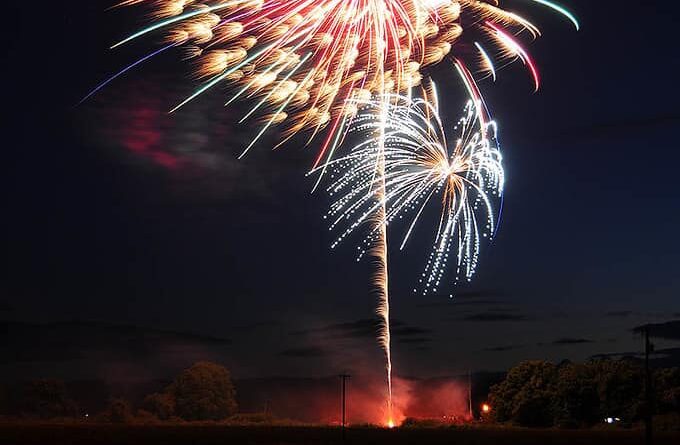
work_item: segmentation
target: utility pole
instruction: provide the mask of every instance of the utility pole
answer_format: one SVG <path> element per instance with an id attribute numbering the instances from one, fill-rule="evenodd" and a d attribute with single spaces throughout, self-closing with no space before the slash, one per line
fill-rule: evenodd
<path id="1" fill-rule="evenodd" d="M 646 445 L 652 445 L 653 441 L 653 425 L 652 418 L 653 414 L 654 400 L 652 386 L 652 380 L 649 362 L 649 357 L 654 348 L 649 339 L 649 325 L 644 326 L 645 356 L 645 403 L 646 407 L 645 414 L 645 441 Z"/>
<path id="2" fill-rule="evenodd" d="M 338 376 L 341 378 L 341 389 L 342 393 L 341 400 L 341 426 L 342 436 L 343 442 L 345 439 L 346 431 L 346 382 L 351 376 L 348 374 L 342 374 Z"/>

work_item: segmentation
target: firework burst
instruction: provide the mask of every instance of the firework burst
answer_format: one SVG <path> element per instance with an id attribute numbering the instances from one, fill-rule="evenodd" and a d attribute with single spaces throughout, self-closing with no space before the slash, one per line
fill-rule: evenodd
<path id="1" fill-rule="evenodd" d="M 404 93 L 421 82 L 423 69 L 451 56 L 478 72 L 496 76 L 495 62 L 518 59 L 529 66 L 537 89 L 539 85 L 538 73 L 531 59 L 515 37 L 521 33 L 535 39 L 540 33 L 537 27 L 519 15 L 502 9 L 495 0 L 156 0 L 125 0 L 117 6 L 146 6 L 153 20 L 148 26 L 124 38 L 112 47 L 118 47 L 136 39 L 161 33 L 166 41 L 162 46 L 104 82 L 94 92 L 131 68 L 171 47 L 182 46 L 187 59 L 194 61 L 196 78 L 202 79 L 202 85 L 172 110 L 177 110 L 202 94 L 220 84 L 232 84 L 228 104 L 242 97 L 254 102 L 241 121 L 256 116 L 262 127 L 242 153 L 247 153 L 270 127 L 281 125 L 282 142 L 303 130 L 312 138 L 326 128 L 326 136 L 316 160 L 315 166 L 331 158 L 346 129 L 346 120 L 357 112 L 355 104 L 373 97 Z M 528 0 L 546 6 L 564 15 L 578 27 L 578 22 L 570 13 L 554 3 L 542 0 Z"/>
<path id="2" fill-rule="evenodd" d="M 331 247 L 336 247 L 340 242 L 367 222 L 382 218 L 381 224 L 372 225 L 359 248 L 358 260 L 371 250 L 380 238 L 380 226 L 404 219 L 408 222 L 400 243 L 400 249 L 404 249 L 428 209 L 436 205 L 439 211 L 438 223 L 433 238 L 433 246 L 420 280 L 423 293 L 438 292 L 446 271 L 452 270 L 455 283 L 461 278 L 470 279 L 475 272 L 482 239 L 492 239 L 497 225 L 494 203 L 500 201 L 503 190 L 504 174 L 501 154 L 497 144 L 495 122 L 480 119 L 479 105 L 469 101 L 453 130 L 456 139 L 449 142 L 440 117 L 434 84 L 429 93 L 424 89 L 422 98 L 395 95 L 357 103 L 361 110 L 351 124 L 350 133 L 358 133 L 360 142 L 345 155 L 329 164 L 332 180 L 326 191 L 334 198 L 327 216 L 331 230 L 343 228 Z M 385 128 L 373 109 L 389 103 Z M 374 167 L 384 158 L 384 189 Z"/>

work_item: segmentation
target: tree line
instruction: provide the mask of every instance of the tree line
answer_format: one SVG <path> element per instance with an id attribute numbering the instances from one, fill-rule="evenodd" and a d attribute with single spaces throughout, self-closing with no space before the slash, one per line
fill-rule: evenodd
<path id="1" fill-rule="evenodd" d="M 119 397 L 111 398 L 104 412 L 96 414 L 93 420 L 112 422 L 126 422 L 136 418 L 143 420 L 181 420 L 185 421 L 208 420 L 223 420 L 235 414 L 237 410 L 236 393 L 229 371 L 222 366 L 209 362 L 198 362 L 178 375 L 173 382 L 161 391 L 146 396 L 138 409 L 134 409 L 128 400 Z M 70 395 L 63 381 L 52 379 L 39 379 L 10 387 L 0 392 L 0 414 L 37 419 L 45 419 L 83 417 L 85 413 L 80 412 L 78 404 Z"/>
<path id="2" fill-rule="evenodd" d="M 526 361 L 509 370 L 504 380 L 492 387 L 489 396 L 489 402 L 492 410 L 489 414 L 490 419 L 499 422 L 507 422 L 530 427 L 588 427 L 605 421 L 630 425 L 642 419 L 648 409 L 658 415 L 670 415 L 680 421 L 680 368 L 662 368 L 654 370 L 652 379 L 653 405 L 648 406 L 644 392 L 644 370 L 638 361 L 598 359 L 582 363 L 564 362 L 558 365 L 544 361 Z"/>
<path id="3" fill-rule="evenodd" d="M 642 419 L 648 409 L 661 416 L 670 416 L 668 423 L 674 428 L 680 427 L 680 368 L 660 368 L 653 371 L 653 406 L 647 406 L 644 394 L 644 370 L 638 361 L 601 359 L 580 363 L 566 362 L 555 364 L 544 361 L 526 361 L 510 369 L 503 380 L 491 387 L 487 402 L 491 411 L 482 414 L 484 421 L 514 424 L 529 427 L 548 427 L 577 428 L 590 427 L 609 419 L 623 425 L 631 425 Z M 258 422 L 267 420 L 235 416 L 237 410 L 236 393 L 229 371 L 220 365 L 209 362 L 199 362 L 182 372 L 161 391 L 149 394 L 134 408 L 125 398 L 111 398 L 104 411 L 93 416 L 91 420 L 109 422 L 148 421 L 218 421 L 230 418 Z M 64 382 L 53 379 L 40 379 L 0 390 L 0 415 L 32 419 L 83 418 L 77 402 L 71 397 Z"/>

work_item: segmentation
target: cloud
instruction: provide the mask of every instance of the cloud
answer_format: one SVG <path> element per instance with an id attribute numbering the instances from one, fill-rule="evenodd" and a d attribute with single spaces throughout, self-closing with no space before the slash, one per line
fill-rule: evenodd
<path id="1" fill-rule="evenodd" d="M 274 320 L 266 320 L 268 321 L 255 322 L 242 325 L 233 326 L 230 328 L 228 330 L 235 334 L 240 334 L 251 333 L 263 329 L 269 329 L 283 325 L 280 321 Z"/>
<path id="2" fill-rule="evenodd" d="M 505 352 L 519 349 L 523 347 L 522 345 L 505 345 L 503 346 L 498 346 L 486 348 L 483 349 L 484 352 Z"/>
<path id="3" fill-rule="evenodd" d="M 491 300 L 487 299 L 479 300 L 463 300 L 459 301 L 455 299 L 448 299 L 450 300 L 438 302 L 422 303 L 415 306 L 421 308 L 433 308 L 437 309 L 442 308 L 451 308 L 453 309 L 464 306 L 494 306 L 507 305 L 507 302 L 499 300 Z"/>
<path id="4" fill-rule="evenodd" d="M 615 318 L 623 318 L 631 316 L 633 313 L 633 311 L 627 310 L 623 310 L 619 311 L 611 311 L 606 313 L 605 316 Z"/>
<path id="5" fill-rule="evenodd" d="M 552 345 L 560 346 L 567 345 L 586 344 L 593 343 L 593 341 L 589 339 L 579 338 L 562 338 L 552 341 Z"/>
<path id="6" fill-rule="evenodd" d="M 319 334 L 337 339 L 366 338 L 373 338 L 378 335 L 380 328 L 380 320 L 376 318 L 370 319 L 361 319 L 357 321 L 333 324 L 318 328 L 296 331 L 292 332 L 293 335 L 300 335 Z M 392 320 L 392 337 L 399 338 L 420 337 L 431 332 L 431 330 L 424 328 L 410 325 L 398 320 Z"/>
<path id="7" fill-rule="evenodd" d="M 680 348 L 667 348 L 656 350 L 650 355 L 650 359 L 654 367 L 676 367 L 680 366 Z M 591 359 L 604 359 L 619 360 L 624 359 L 637 361 L 641 362 L 644 358 L 644 353 L 641 351 L 626 351 L 628 352 L 610 353 L 603 353 L 592 356 Z"/>
<path id="8" fill-rule="evenodd" d="M 479 290 L 473 290 L 457 293 L 455 295 L 453 299 L 456 300 L 462 299 L 481 298 L 497 297 L 506 295 L 505 291 L 497 289 L 483 289 Z"/>
<path id="9" fill-rule="evenodd" d="M 627 351 L 629 352 L 606 353 L 602 353 L 591 356 L 592 359 L 610 359 L 617 360 L 625 358 L 632 359 L 638 359 L 642 356 L 640 352 Z"/>
<path id="10" fill-rule="evenodd" d="M 464 321 L 485 322 L 504 322 L 525 321 L 529 319 L 525 315 L 521 314 L 505 312 L 496 312 L 492 312 L 480 313 L 467 316 L 463 318 Z"/>
<path id="11" fill-rule="evenodd" d="M 0 322 L 0 341 L 4 344 L 6 353 L 0 358 L 0 362 L 36 362 L 40 361 L 63 362 L 82 359 L 95 360 L 103 360 L 113 358 L 117 360 L 145 360 L 152 356 L 181 354 L 189 349 L 203 348 L 218 349 L 231 345 L 231 340 L 207 335 L 147 328 L 131 325 L 123 325 L 83 321 L 42 323 Z"/>
<path id="12" fill-rule="evenodd" d="M 417 336 L 425 334 L 430 334 L 431 330 L 425 328 L 414 326 L 401 325 L 397 325 L 393 324 L 391 332 L 392 336 L 397 337 L 410 337 Z"/>
<path id="13" fill-rule="evenodd" d="M 680 320 L 667 321 L 669 322 L 655 324 L 651 324 L 640 326 L 633 328 L 633 332 L 638 333 L 642 333 L 645 327 L 649 328 L 651 336 L 671 340 L 680 340 Z"/>
<path id="14" fill-rule="evenodd" d="M 680 348 L 667 348 L 658 350 L 653 354 L 652 359 L 654 362 L 655 366 L 664 367 L 678 367 L 680 364 Z"/>
<path id="15" fill-rule="evenodd" d="M 303 347 L 297 348 L 286 349 L 279 354 L 286 357 L 297 358 L 312 358 L 321 357 L 327 355 L 327 351 L 321 348 L 317 347 Z"/>
<path id="16" fill-rule="evenodd" d="M 411 338 L 403 338 L 397 339 L 397 342 L 401 344 L 424 344 L 429 342 L 432 341 L 432 338 L 424 337 L 415 337 Z"/>
<path id="17" fill-rule="evenodd" d="M 486 306 L 505 305 L 508 303 L 499 298 L 505 295 L 505 291 L 487 289 L 487 290 L 465 291 L 467 292 L 456 293 L 454 297 L 450 299 L 439 299 L 435 301 L 426 302 L 415 305 L 419 308 L 441 308 L 445 307 L 450 308 L 455 308 L 461 306 Z"/>
<path id="18" fill-rule="evenodd" d="M 379 329 L 379 319 L 361 319 L 353 322 L 338 323 L 325 326 L 318 328 L 294 331 L 291 333 L 294 335 L 320 334 L 338 338 L 359 338 L 374 337 L 377 333 Z"/>

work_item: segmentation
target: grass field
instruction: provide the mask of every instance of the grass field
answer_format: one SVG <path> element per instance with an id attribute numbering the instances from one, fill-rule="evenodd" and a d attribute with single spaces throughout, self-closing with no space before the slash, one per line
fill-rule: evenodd
<path id="1" fill-rule="evenodd" d="M 371 428 L 347 429 L 346 441 L 342 440 L 340 429 L 325 427 L 243 427 L 212 425 L 148 425 L 72 424 L 0 424 L 0 444 L 58 445 L 112 445 L 116 444 L 173 445 L 243 444 L 274 445 L 358 444 L 423 445 L 453 444 L 460 445 L 596 445 L 631 445 L 644 443 L 642 432 L 638 430 L 623 431 L 579 430 L 532 430 L 483 427 L 449 428 L 401 428 L 390 430 Z M 661 433 L 655 436 L 655 445 L 680 445 L 680 433 Z"/>

